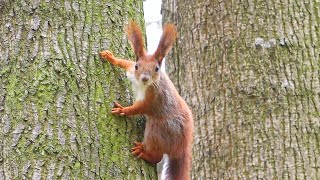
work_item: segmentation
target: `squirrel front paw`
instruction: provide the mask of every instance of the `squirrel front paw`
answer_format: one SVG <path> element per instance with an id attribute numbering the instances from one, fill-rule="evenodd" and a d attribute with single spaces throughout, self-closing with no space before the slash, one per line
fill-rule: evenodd
<path id="1" fill-rule="evenodd" d="M 120 103 L 114 102 L 114 106 L 111 111 L 112 115 L 113 114 L 124 116 L 125 115 L 124 108 L 124 107 L 119 104 Z"/>
<path id="2" fill-rule="evenodd" d="M 105 60 L 110 60 L 114 59 L 114 57 L 112 53 L 113 52 L 111 52 L 108 50 L 104 51 L 103 51 L 99 53 L 100 57 L 101 58 Z"/>

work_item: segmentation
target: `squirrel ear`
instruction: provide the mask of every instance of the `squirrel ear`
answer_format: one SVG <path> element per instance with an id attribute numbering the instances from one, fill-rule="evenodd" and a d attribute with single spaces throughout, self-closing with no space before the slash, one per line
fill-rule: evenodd
<path id="1" fill-rule="evenodd" d="M 144 45 L 143 37 L 142 36 L 142 32 L 140 28 L 136 22 L 132 21 L 131 20 L 125 30 L 127 34 L 128 38 L 129 42 L 130 41 L 135 53 L 137 57 L 137 59 L 145 54 Z"/>
<path id="2" fill-rule="evenodd" d="M 159 45 L 158 45 L 157 49 L 154 54 L 155 59 L 161 64 L 161 63 L 163 59 L 168 53 L 170 51 L 175 40 L 177 35 L 177 33 L 175 25 L 171 24 L 165 24 L 163 29 L 163 33 L 160 39 Z"/>

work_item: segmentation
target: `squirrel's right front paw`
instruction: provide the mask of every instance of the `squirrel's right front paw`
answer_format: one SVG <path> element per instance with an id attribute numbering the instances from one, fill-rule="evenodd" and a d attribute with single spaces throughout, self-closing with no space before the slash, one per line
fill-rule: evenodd
<path id="1" fill-rule="evenodd" d="M 120 103 L 114 102 L 114 107 L 113 107 L 111 112 L 112 114 L 124 116 L 125 115 L 124 111 L 124 107 L 119 104 Z"/>
<path id="2" fill-rule="evenodd" d="M 114 57 L 112 53 L 108 50 L 104 51 L 103 51 L 99 53 L 100 57 L 101 58 L 105 60 L 113 59 Z"/>

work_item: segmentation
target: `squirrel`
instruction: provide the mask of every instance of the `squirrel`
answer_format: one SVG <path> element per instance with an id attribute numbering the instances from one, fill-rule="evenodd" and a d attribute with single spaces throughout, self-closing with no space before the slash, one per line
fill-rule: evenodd
<path id="1" fill-rule="evenodd" d="M 165 170 L 164 179 L 173 180 L 186 180 L 190 179 L 190 175 L 193 135 L 193 120 L 192 113 L 187 104 L 179 94 L 167 74 L 160 69 L 164 58 L 171 49 L 177 35 L 176 27 L 172 24 L 164 24 L 163 33 L 156 51 L 151 55 L 147 53 L 144 47 L 143 35 L 140 28 L 136 22 L 131 21 L 125 29 L 129 40 L 136 56 L 136 62 L 117 58 L 109 51 L 103 51 L 99 53 L 102 59 L 108 61 L 112 64 L 126 70 L 128 78 L 132 81 L 133 92 L 135 97 L 135 102 L 130 107 L 124 107 L 115 101 L 111 114 L 124 116 L 128 116 L 140 114 L 145 116 L 147 120 L 145 129 L 143 142 L 134 142 L 135 146 L 131 150 L 133 155 L 140 159 L 142 159 L 149 163 L 154 165 L 161 161 L 164 154 L 167 154 L 169 161 Z"/>

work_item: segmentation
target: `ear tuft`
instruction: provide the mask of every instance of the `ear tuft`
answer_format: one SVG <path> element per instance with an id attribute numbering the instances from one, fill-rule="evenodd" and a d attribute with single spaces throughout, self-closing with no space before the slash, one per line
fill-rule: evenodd
<path id="1" fill-rule="evenodd" d="M 168 53 L 170 51 L 175 40 L 177 35 L 177 31 L 175 25 L 171 24 L 165 24 L 163 29 L 163 33 L 160 39 L 160 41 L 157 49 L 154 54 L 154 56 L 159 63 L 161 64 L 161 63 L 163 59 Z"/>
<path id="2" fill-rule="evenodd" d="M 145 53 L 144 46 L 143 35 L 141 30 L 139 26 L 136 22 L 132 21 L 131 20 L 125 30 L 127 34 L 128 38 L 129 42 L 130 41 L 135 53 L 137 57 L 137 59 L 144 55 Z"/>

